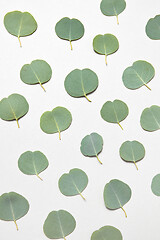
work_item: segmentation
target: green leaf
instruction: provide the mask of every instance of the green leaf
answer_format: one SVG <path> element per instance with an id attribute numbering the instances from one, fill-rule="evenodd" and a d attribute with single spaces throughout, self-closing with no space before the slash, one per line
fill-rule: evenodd
<path id="1" fill-rule="evenodd" d="M 3 98 L 0 102 L 0 118 L 7 121 L 16 120 L 19 129 L 19 125 L 18 120 L 19 119 L 25 115 L 28 112 L 29 108 L 28 102 L 26 100 L 22 95 L 16 94 L 12 94 L 7 98 Z"/>
<path id="2" fill-rule="evenodd" d="M 37 27 L 37 24 L 35 20 L 31 14 L 27 12 L 14 11 L 6 14 L 4 18 L 4 24 L 7 31 L 11 34 L 17 37 L 19 37 L 18 38 L 20 45 L 21 46 L 22 46 L 21 44 L 20 37 L 23 37 L 28 36 L 32 34 L 36 31 Z"/>
<path id="3" fill-rule="evenodd" d="M 140 122 L 141 126 L 144 130 L 152 132 L 153 131 L 159 130 L 160 128 L 160 107 L 155 105 L 153 105 L 149 108 L 145 108 L 142 113 L 140 118 Z"/>
<path id="4" fill-rule="evenodd" d="M 48 161 L 46 157 L 42 152 L 38 151 L 33 152 L 29 151 L 22 153 L 18 161 L 18 166 L 21 172 L 28 175 L 36 175 L 39 179 L 43 180 L 42 179 L 38 174 L 45 170 L 48 166 L 49 165 Z"/>
<path id="5" fill-rule="evenodd" d="M 120 152 L 119 152 L 122 159 L 127 162 L 133 162 L 135 165 L 138 171 L 138 168 L 136 162 L 142 160 L 144 158 L 145 154 L 145 149 L 144 147 L 140 142 L 136 141 L 127 141 L 123 143 L 120 148 Z"/>
<path id="6" fill-rule="evenodd" d="M 144 85 L 150 90 L 151 90 L 147 85 L 148 82 L 151 81 L 155 74 L 155 71 L 152 65 L 149 63 L 145 61 L 140 60 L 135 62 L 134 62 L 132 66 L 125 69 L 123 73 L 122 79 L 124 84 L 126 88 L 133 89 L 137 89 Z"/>
<path id="7" fill-rule="evenodd" d="M 160 174 L 156 174 L 158 175 L 154 176 L 153 180 L 152 178 L 151 189 L 154 195 L 155 193 L 156 196 L 160 196 Z"/>
<path id="8" fill-rule="evenodd" d="M 107 16 L 116 16 L 117 20 L 117 24 L 119 24 L 118 17 L 119 14 L 125 10 L 126 6 L 126 2 L 123 0 L 102 0 L 100 6 L 100 8 L 103 14 Z"/>
<path id="9" fill-rule="evenodd" d="M 104 192 L 104 200 L 106 208 L 113 210 L 121 208 L 124 212 L 126 217 L 127 217 L 127 215 L 123 207 L 130 199 L 131 197 L 131 190 L 129 186 L 123 182 L 119 180 L 115 179 L 114 179 L 105 185 Z"/>
<path id="10" fill-rule="evenodd" d="M 25 64 L 21 69 L 20 73 L 20 77 L 23 82 L 27 84 L 41 84 L 39 85 L 43 88 L 44 92 L 45 90 L 42 84 L 48 82 L 51 78 L 52 74 L 52 70 L 50 66 L 46 61 L 42 60 L 35 60 L 30 63 L 32 64 Z"/>
<path id="11" fill-rule="evenodd" d="M 65 79 L 64 85 L 67 92 L 67 93 L 73 97 L 84 97 L 90 102 L 92 102 L 88 99 L 87 95 L 92 92 L 95 91 L 98 86 L 98 78 L 96 74 L 96 73 L 89 69 L 82 69 L 84 70 L 75 69 L 69 73 Z"/>
<path id="12" fill-rule="evenodd" d="M 81 148 L 80 146 L 81 153 L 85 156 L 93 157 L 97 157 L 98 161 L 102 164 L 103 163 L 99 160 L 98 155 L 102 150 L 103 146 L 103 139 L 99 134 L 95 133 L 91 133 L 91 134 L 84 137 L 81 142 Z"/>
<path id="13" fill-rule="evenodd" d="M 100 110 L 101 116 L 105 121 L 106 121 L 110 123 L 117 123 L 122 129 L 123 131 L 122 125 L 121 127 L 120 122 L 124 120 L 128 115 L 129 111 L 127 106 L 123 101 L 117 100 L 112 101 L 114 102 L 108 101 L 102 106 L 101 112 Z"/>
<path id="14" fill-rule="evenodd" d="M 97 35 L 93 40 L 93 47 L 94 51 L 98 53 L 99 54 L 105 55 L 105 61 L 107 65 L 107 56 L 111 54 L 112 54 L 117 51 L 119 47 L 119 43 L 117 39 L 114 35 L 109 34 L 106 34 L 102 35 Z"/>
<path id="15" fill-rule="evenodd" d="M 81 194 L 86 187 L 87 187 L 88 183 L 88 178 L 85 172 L 80 169 L 75 169 L 77 168 L 70 170 L 69 173 L 66 173 L 61 176 L 58 183 L 59 187 L 60 190 L 63 195 L 67 196 L 71 196 L 80 195 L 85 201 L 85 199 L 82 194 Z"/>
<path id="16" fill-rule="evenodd" d="M 98 230 L 94 232 L 93 233 L 91 237 L 91 240 L 122 240 L 122 235 L 120 231 L 116 228 L 112 226 L 105 226 L 103 227 Z"/>
<path id="17" fill-rule="evenodd" d="M 59 138 L 61 141 L 61 132 L 67 129 L 70 125 L 72 121 L 72 116 L 71 114 L 66 108 L 62 107 L 57 107 L 52 110 L 53 111 L 48 111 L 43 113 L 40 119 L 40 126 L 42 130 L 43 131 L 48 134 L 59 133 Z"/>
<path id="18" fill-rule="evenodd" d="M 60 210 L 58 211 L 54 211 L 50 212 L 45 221 L 43 227 L 44 234 L 50 239 L 59 239 L 64 238 L 62 239 L 66 240 L 65 237 L 72 233 L 74 230 L 76 226 L 76 222 L 73 216 L 68 212 L 64 210 Z"/>
<path id="19" fill-rule="evenodd" d="M 9 192 L 11 193 L 5 193 L 0 196 L 0 219 L 6 221 L 14 221 L 14 222 L 16 226 L 16 228 L 18 231 L 18 227 L 16 221 L 21 218 L 25 215 L 26 215 L 29 209 L 29 204 L 27 200 L 22 196 L 14 192 Z"/>
<path id="20" fill-rule="evenodd" d="M 145 30 L 148 37 L 153 40 L 160 40 L 160 15 L 158 15 L 153 18 L 149 19 L 149 21 L 147 23 Z"/>
<path id="21" fill-rule="evenodd" d="M 71 49 L 72 51 L 72 45 L 71 41 L 77 40 L 83 37 L 84 33 L 84 27 L 82 23 L 78 20 L 73 18 L 74 19 L 67 18 L 69 17 L 64 17 L 58 22 L 57 23 L 55 27 L 55 31 L 58 37 L 62 39 L 67 40 L 70 42 Z"/>

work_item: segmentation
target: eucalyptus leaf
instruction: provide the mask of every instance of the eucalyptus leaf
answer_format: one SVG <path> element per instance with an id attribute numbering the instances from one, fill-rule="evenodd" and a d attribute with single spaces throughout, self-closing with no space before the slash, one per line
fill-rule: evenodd
<path id="1" fill-rule="evenodd" d="M 156 196 L 160 196 L 160 174 L 158 174 L 155 176 L 154 177 L 152 180 L 151 189 L 154 195 L 155 193 Z"/>
<path id="2" fill-rule="evenodd" d="M 120 155 L 123 160 L 127 162 L 132 162 L 135 164 L 137 171 L 138 169 L 136 162 L 142 160 L 144 158 L 145 154 L 145 149 L 144 147 L 140 142 L 136 141 L 127 141 L 123 143 L 120 148 Z"/>
<path id="3" fill-rule="evenodd" d="M 155 131 L 160 129 L 160 107 L 156 105 L 153 105 L 149 108 L 145 108 L 142 113 L 140 119 L 140 123 L 142 128 L 145 130 L 150 132 Z"/>
<path id="4" fill-rule="evenodd" d="M 93 47 L 94 51 L 98 53 L 98 54 L 105 55 L 105 62 L 107 65 L 107 56 L 111 54 L 112 54 L 117 51 L 119 47 L 119 43 L 117 39 L 114 35 L 110 34 L 105 34 L 103 35 L 97 35 L 93 40 Z"/>
<path id="5" fill-rule="evenodd" d="M 48 161 L 46 157 L 42 152 L 38 151 L 33 152 L 29 151 L 22 153 L 18 161 L 18 166 L 21 172 L 28 175 L 36 175 L 39 179 L 43 180 L 42 179 L 38 174 L 45 170 L 48 166 L 49 165 Z"/>
<path id="6" fill-rule="evenodd" d="M 127 217 L 127 215 L 123 207 L 130 199 L 131 197 L 131 190 L 129 186 L 125 183 L 119 180 L 115 179 L 112 180 L 106 184 L 104 190 L 104 200 L 106 208 L 113 210 L 121 208 L 124 212 L 126 217 Z"/>
<path id="7" fill-rule="evenodd" d="M 89 69 L 82 69 L 84 70 L 75 69 L 69 73 L 65 79 L 64 85 L 67 92 L 67 93 L 73 97 L 84 97 L 90 102 L 92 102 L 88 99 L 87 95 L 92 92 L 95 91 L 98 86 L 98 78 L 96 74 L 96 73 Z"/>
<path id="8" fill-rule="evenodd" d="M 50 239 L 59 239 L 63 238 L 65 240 L 67 239 L 65 237 L 72 233 L 74 230 L 76 226 L 76 222 L 73 216 L 68 212 L 64 210 L 60 210 L 58 211 L 54 211 L 50 212 L 45 221 L 43 227 L 44 234 Z"/>
<path id="9" fill-rule="evenodd" d="M 121 240 L 123 239 L 122 236 L 121 232 L 116 228 L 112 226 L 105 226 L 103 227 L 98 230 L 94 232 L 93 233 L 91 237 L 91 240 Z"/>
<path id="10" fill-rule="evenodd" d="M 7 98 L 3 98 L 0 102 L 0 118 L 7 121 L 16 120 L 19 129 L 19 126 L 20 128 L 18 120 L 22 117 L 28 112 L 29 108 L 28 102 L 26 100 L 22 95 L 18 94 L 12 94 Z"/>
<path id="11" fill-rule="evenodd" d="M 77 168 L 70 170 L 69 173 L 66 173 L 61 176 L 58 183 L 59 187 L 60 190 L 63 195 L 67 196 L 71 196 L 80 195 L 85 201 L 85 199 L 82 194 L 83 190 L 87 187 L 88 183 L 88 178 L 85 172 L 80 169 L 75 169 Z"/>
<path id="12" fill-rule="evenodd" d="M 35 60 L 30 63 L 32 64 L 25 64 L 21 69 L 20 73 L 20 77 L 23 82 L 27 84 L 41 84 L 39 85 L 43 88 L 44 92 L 45 90 L 42 84 L 48 82 L 51 78 L 52 74 L 52 70 L 50 66 L 46 61 L 42 60 Z"/>
<path id="13" fill-rule="evenodd" d="M 152 90 L 148 87 L 147 83 L 150 81 L 151 81 L 155 74 L 155 71 L 152 65 L 149 63 L 145 61 L 140 60 L 135 62 L 134 62 L 132 66 L 125 69 L 123 73 L 122 79 L 124 84 L 126 88 L 133 89 L 137 89 L 144 85 L 150 90 Z"/>
<path id="14" fill-rule="evenodd" d="M 40 126 L 43 132 L 47 133 L 48 134 L 59 133 L 59 138 L 61 141 L 61 132 L 67 129 L 70 125 L 72 121 L 72 117 L 71 113 L 65 108 L 60 106 L 55 108 L 51 111 L 48 111 L 43 113 L 40 119 Z"/>
<path id="15" fill-rule="evenodd" d="M 95 133 L 91 133 L 91 134 L 84 137 L 81 142 L 81 148 L 80 146 L 81 153 L 85 156 L 92 157 L 96 157 L 99 162 L 99 163 L 103 164 L 102 163 L 98 157 L 98 154 L 102 151 L 103 145 L 103 139 L 99 134 Z"/>
<path id="16" fill-rule="evenodd" d="M 116 16 L 117 20 L 117 24 L 119 24 L 118 15 L 125 10 L 126 6 L 126 2 L 123 0 L 102 0 L 100 6 L 101 11 L 104 15 L 109 16 Z"/>
<path id="17" fill-rule="evenodd" d="M 67 18 L 69 17 L 64 17 L 58 22 L 57 23 L 55 27 L 55 31 L 58 37 L 62 39 L 67 40 L 70 42 L 71 50 L 73 49 L 72 46 L 72 41 L 78 40 L 79 39 L 83 37 L 84 33 L 84 27 L 82 23 L 78 20 L 73 18 L 74 19 Z"/>
<path id="18" fill-rule="evenodd" d="M 22 46 L 21 44 L 20 37 L 23 37 L 28 36 L 32 34 L 36 31 L 37 27 L 37 24 L 33 16 L 29 13 L 27 12 L 13 11 L 7 13 L 4 18 L 4 24 L 7 31 L 11 34 L 17 37 L 19 37 L 18 38 L 20 45 L 21 46 Z"/>
<path id="19" fill-rule="evenodd" d="M 8 192 L 10 193 L 5 193 L 0 196 L 0 219 L 6 221 L 14 221 L 15 225 L 16 225 L 16 229 L 18 230 L 18 226 L 16 221 L 26 215 L 29 209 L 29 204 L 27 200 L 21 195 L 15 192 Z"/>
<path id="20" fill-rule="evenodd" d="M 145 30 L 148 37 L 153 40 L 160 40 L 160 15 L 158 15 L 153 18 L 149 19 L 149 21 L 147 23 Z"/>
<path id="21" fill-rule="evenodd" d="M 113 102 L 109 101 L 106 102 L 102 107 L 101 112 L 100 110 L 101 116 L 105 121 L 106 121 L 110 123 L 116 123 L 121 127 L 122 131 L 123 129 L 120 123 L 122 121 L 127 117 L 129 112 L 128 107 L 123 101 L 119 100 L 114 100 Z"/>

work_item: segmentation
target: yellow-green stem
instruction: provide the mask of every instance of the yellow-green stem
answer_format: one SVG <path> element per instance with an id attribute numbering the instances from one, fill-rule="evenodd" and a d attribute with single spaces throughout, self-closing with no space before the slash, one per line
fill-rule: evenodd
<path id="1" fill-rule="evenodd" d="M 97 160 L 98 160 L 101 165 L 102 163 L 96 154 Z"/>
<path id="2" fill-rule="evenodd" d="M 18 35 L 19 44 L 20 42 L 20 47 L 22 47 L 21 41 L 19 36 Z"/>
<path id="3" fill-rule="evenodd" d="M 135 161 L 134 163 L 136 168 L 138 171 L 138 167 Z"/>
<path id="4" fill-rule="evenodd" d="M 147 84 L 144 84 L 150 91 L 151 89 Z"/>
<path id="5" fill-rule="evenodd" d="M 118 123 L 118 124 L 121 128 L 123 131 L 123 128 L 119 122 Z"/>
<path id="6" fill-rule="evenodd" d="M 40 85 L 45 92 L 46 92 L 46 91 L 42 84 L 40 82 Z"/>
<path id="7" fill-rule="evenodd" d="M 59 140 L 61 140 L 61 134 L 59 130 L 58 129 L 59 135 Z"/>
<path id="8" fill-rule="evenodd" d="M 70 41 L 69 39 L 71 50 L 73 50 L 71 39 Z"/>
<path id="9" fill-rule="evenodd" d="M 43 180 L 37 173 L 36 175 L 42 182 Z"/>
<path id="10" fill-rule="evenodd" d="M 20 128 L 19 123 L 17 118 L 16 120 L 18 127 L 19 128 Z"/>
<path id="11" fill-rule="evenodd" d="M 105 53 L 105 62 L 107 66 L 107 55 Z"/>
<path id="12" fill-rule="evenodd" d="M 116 15 L 117 23 L 119 25 L 118 15 Z"/>
<path id="13" fill-rule="evenodd" d="M 17 232 L 18 230 L 18 226 L 16 222 L 16 220 L 14 220 L 14 222 L 16 226 Z"/>
<path id="14" fill-rule="evenodd" d="M 127 217 L 127 216 L 126 212 L 122 206 L 121 208 L 125 214 L 126 219 Z"/>
<path id="15" fill-rule="evenodd" d="M 92 101 L 86 96 L 88 95 L 84 94 L 85 98 L 90 102 Z"/>
<path id="16" fill-rule="evenodd" d="M 83 198 L 81 199 L 86 200 L 82 194 L 80 192 L 79 195 Z"/>

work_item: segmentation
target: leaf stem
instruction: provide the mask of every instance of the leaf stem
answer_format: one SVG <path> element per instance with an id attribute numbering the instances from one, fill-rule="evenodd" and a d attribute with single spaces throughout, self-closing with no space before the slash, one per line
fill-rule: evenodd
<path id="1" fill-rule="evenodd" d="M 90 102 L 92 101 L 86 96 L 88 95 L 84 94 L 85 98 Z"/>
<path id="2" fill-rule="evenodd" d="M 43 180 L 38 174 L 37 172 L 36 176 L 42 181 L 43 181 Z"/>
<path id="3" fill-rule="evenodd" d="M 19 36 L 18 35 L 19 44 L 20 42 L 20 47 L 22 47 L 21 41 Z"/>
<path id="4" fill-rule="evenodd" d="M 97 160 L 98 160 L 101 165 L 102 163 L 96 154 Z"/>
<path id="5" fill-rule="evenodd" d="M 117 23 L 119 25 L 118 15 L 116 15 Z"/>
<path id="6" fill-rule="evenodd" d="M 17 123 L 19 129 L 20 128 L 19 123 L 17 117 L 16 120 Z"/>
<path id="7" fill-rule="evenodd" d="M 123 128 L 119 122 L 118 123 L 118 124 L 121 128 L 123 131 Z"/>
<path id="8" fill-rule="evenodd" d="M 107 55 L 105 53 L 105 62 L 107 66 Z"/>
<path id="9" fill-rule="evenodd" d="M 71 50 L 73 50 L 72 44 L 70 39 L 69 41 L 70 43 Z"/>
<path id="10" fill-rule="evenodd" d="M 61 140 L 61 133 L 58 129 L 59 136 L 59 140 Z"/>
<path id="11" fill-rule="evenodd" d="M 86 200 L 82 194 L 80 192 L 79 195 L 83 198 L 81 199 Z"/>
<path id="12" fill-rule="evenodd" d="M 151 89 L 147 84 L 144 84 L 150 91 Z"/>
<path id="13" fill-rule="evenodd" d="M 126 212 L 122 206 L 121 208 L 125 214 L 126 219 L 127 217 L 127 216 Z"/>
<path id="14" fill-rule="evenodd" d="M 14 220 L 14 222 L 16 226 L 17 232 L 18 230 L 18 226 L 16 222 L 16 220 Z"/>
<path id="15" fill-rule="evenodd" d="M 64 240 L 66 240 L 65 236 L 64 238 L 63 236 Z"/>
<path id="16" fill-rule="evenodd" d="M 134 162 L 135 166 L 138 171 L 138 167 L 135 161 Z"/>
<path id="17" fill-rule="evenodd" d="M 45 92 L 46 92 L 46 91 L 42 84 L 41 83 L 40 81 L 40 85 Z"/>

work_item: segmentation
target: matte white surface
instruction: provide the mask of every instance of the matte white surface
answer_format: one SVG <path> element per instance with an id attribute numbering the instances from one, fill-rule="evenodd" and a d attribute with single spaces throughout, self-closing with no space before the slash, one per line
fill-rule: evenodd
<path id="1" fill-rule="evenodd" d="M 28 0 L 0 0 L 0 74 L 1 78 L 0 99 L 14 93 L 18 93 L 24 95 L 29 103 L 30 108 L 28 114 L 19 121 L 21 129 L 18 129 L 15 121 L 9 122 L 0 120 L 0 137 L 1 141 L 0 158 L 0 194 L 11 191 L 18 192 L 28 199 L 30 205 L 30 209 L 27 215 L 17 222 L 19 227 L 19 232 L 17 232 L 13 222 L 0 221 L 0 237 L 4 240 L 14 239 L 19 240 L 34 240 L 47 239 L 43 233 L 43 224 L 49 212 L 53 210 L 65 209 L 75 217 L 77 224 L 75 231 L 66 239 L 71 240 L 86 240 L 90 239 L 92 232 L 105 225 L 112 225 L 118 228 L 122 233 L 124 240 L 149 239 L 159 240 L 160 232 L 159 224 L 160 214 L 160 199 L 152 194 L 150 186 L 153 176 L 160 172 L 160 138 L 159 131 L 151 133 L 142 130 L 140 123 L 140 116 L 143 109 L 154 104 L 160 105 L 160 41 L 150 40 L 145 33 L 145 25 L 149 19 L 160 13 L 160 0 L 151 1 L 141 0 L 127 1 L 127 6 L 124 12 L 119 15 L 120 26 L 116 25 L 116 18 L 104 16 L 100 10 L 100 0 L 50 0 L 46 1 Z M 82 69 L 87 67 L 96 72 L 99 78 L 99 88 L 89 96 L 93 103 L 88 102 L 85 98 L 73 98 L 67 94 L 64 88 L 64 79 L 69 72 L 76 68 Z M 37 31 L 32 35 L 21 39 L 23 48 L 19 47 L 18 39 L 7 32 L 3 24 L 4 15 L 12 10 L 28 11 L 33 15 L 39 25 Z M 152 91 L 148 90 L 145 86 L 137 90 L 129 90 L 124 87 L 121 77 L 125 68 L 131 65 L 135 60 L 146 60 L 154 66 L 156 73 L 155 78 L 148 84 Z M 62 133 L 62 140 L 58 141 L 58 134 L 48 135 L 42 132 L 40 128 L 40 117 L 44 111 L 51 110 L 57 106 L 64 106 L 71 111 L 73 118 L 70 128 Z M 132 190 L 132 198 L 124 207 L 128 215 L 127 220 L 121 209 L 112 211 L 105 208 L 103 198 L 103 191 L 105 184 L 115 178 L 120 179 L 128 184 Z M 54 74 L 51 81 L 45 84 L 46 94 L 39 85 L 27 85 L 22 82 L 19 75 L 21 67 L 35 59 L 43 59 L 51 65 Z M 82 200 L 80 196 L 66 197 L 61 194 L 58 188 L 58 179 L 64 173 L 75 167 L 84 170 L 89 178 L 89 184 L 83 194 L 86 198 L 86 202 Z M 17 164 L 19 156 L 24 152 L 30 150 L 40 150 L 46 155 L 49 161 L 49 168 L 40 175 L 45 181 L 41 182 L 36 176 L 27 176 L 20 172 Z M 79 19 L 85 26 L 85 34 L 83 38 L 73 43 L 73 51 L 70 50 L 69 42 L 59 39 L 56 35 L 54 29 L 56 22 L 65 16 Z M 119 99 L 127 103 L 129 110 L 129 116 L 122 122 L 123 132 L 117 124 L 106 123 L 100 116 L 100 110 L 105 101 Z M 95 53 L 92 47 L 92 41 L 96 34 L 113 33 L 119 40 L 120 48 L 116 53 L 108 57 L 108 66 L 105 65 L 104 57 Z M 138 163 L 139 171 L 137 171 L 134 165 L 122 161 L 119 155 L 119 148 L 125 140 L 136 140 L 141 142 L 147 151 L 144 159 Z M 84 157 L 80 152 L 80 143 L 83 137 L 92 132 L 96 132 L 102 135 L 104 142 L 104 148 L 99 157 L 103 163 L 102 167 L 95 158 Z"/>

